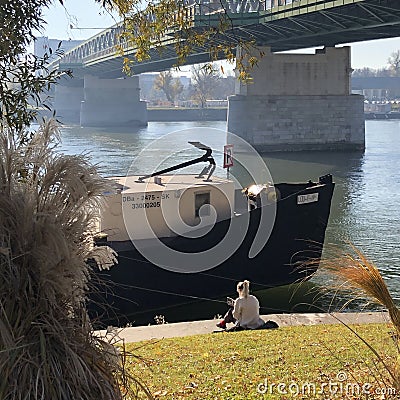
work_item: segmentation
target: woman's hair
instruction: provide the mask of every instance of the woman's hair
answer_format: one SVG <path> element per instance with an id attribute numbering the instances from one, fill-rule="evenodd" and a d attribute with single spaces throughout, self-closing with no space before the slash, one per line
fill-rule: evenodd
<path id="1" fill-rule="evenodd" d="M 247 280 L 242 281 L 244 282 L 239 282 L 237 286 L 237 290 L 239 294 L 239 297 L 244 297 L 244 298 L 248 297 L 249 293 L 249 286 L 250 282 Z"/>

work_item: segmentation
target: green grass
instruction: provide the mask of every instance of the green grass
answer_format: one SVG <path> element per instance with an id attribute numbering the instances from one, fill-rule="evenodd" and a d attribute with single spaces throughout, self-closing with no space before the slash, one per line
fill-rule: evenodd
<path id="1" fill-rule="evenodd" d="M 357 387 L 348 385 L 359 385 L 360 392 L 364 383 L 371 383 L 371 393 L 381 389 L 390 390 L 387 373 L 368 349 L 355 335 L 342 325 L 286 327 L 273 330 L 219 333 L 130 344 L 127 349 L 140 355 L 141 359 L 133 359 L 128 362 L 128 370 L 148 387 L 155 398 L 176 399 L 283 399 L 294 398 L 294 392 L 306 393 L 295 398 L 327 398 L 317 392 L 322 390 L 333 398 L 346 398 L 345 394 L 352 394 L 351 399 L 366 398 L 365 394 L 357 393 Z M 386 362 L 391 365 L 396 362 L 397 351 L 391 335 L 391 325 L 354 325 L 355 330 L 380 353 Z M 275 384 L 273 388 L 269 386 L 266 394 L 260 393 L 266 389 L 262 385 L 267 378 L 268 385 Z M 279 383 L 287 385 L 279 390 L 277 386 Z M 303 389 L 302 386 L 308 383 L 314 385 Z M 383 398 L 379 396 L 372 396 L 368 399 Z"/>

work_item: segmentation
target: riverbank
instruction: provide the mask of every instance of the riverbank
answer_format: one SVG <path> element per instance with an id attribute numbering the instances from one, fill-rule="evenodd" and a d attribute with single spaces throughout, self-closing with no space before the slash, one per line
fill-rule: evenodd
<path id="1" fill-rule="evenodd" d="M 227 108 L 222 107 L 194 108 L 181 108 L 177 107 L 165 108 L 149 108 L 147 110 L 147 114 L 148 122 L 174 122 L 197 121 L 227 121 Z M 38 109 L 38 120 L 39 122 L 44 118 L 49 118 L 53 117 L 52 111 L 45 109 Z M 58 116 L 61 122 L 67 125 L 72 124 L 79 125 L 79 119 L 69 120 L 64 119 L 62 116 Z M 118 126 L 118 120 L 113 122 Z"/>
<path id="2" fill-rule="evenodd" d="M 154 108 L 148 107 L 147 112 L 148 122 L 174 122 L 197 121 L 227 121 L 227 108 L 220 107 L 206 108 L 181 108 L 177 107 L 165 108 Z M 400 120 L 400 112 L 380 113 L 369 112 L 364 114 L 366 120 Z M 53 115 L 51 110 L 41 109 L 38 112 L 38 118 L 39 122 L 43 118 L 51 118 Z M 67 125 L 71 123 L 80 125 L 78 120 L 71 121 L 66 121 L 61 117 L 60 119 Z"/>
<path id="3" fill-rule="evenodd" d="M 351 325 L 351 330 L 342 324 L 325 325 L 319 322 L 335 322 L 327 315 L 317 315 L 298 318 L 293 315 L 280 316 L 289 323 L 307 324 L 296 326 L 283 326 L 279 329 L 247 331 L 168 338 L 127 345 L 126 350 L 137 357 L 128 358 L 126 371 L 132 376 L 139 377 L 140 381 L 155 399 L 207 400 L 238 399 L 260 400 L 265 398 L 279 400 L 293 398 L 348 398 L 360 400 L 367 397 L 373 399 L 394 399 L 397 394 L 397 389 L 389 371 L 396 367 L 398 351 L 391 335 L 390 325 L 369 323 L 377 314 L 362 313 L 354 316 L 359 325 Z M 383 356 L 385 364 L 379 361 L 375 354 Z M 379 353 L 373 354 L 371 347 Z M 368 344 L 362 343 L 361 336 Z"/>
<path id="4" fill-rule="evenodd" d="M 172 338 L 206 334 L 218 331 L 216 324 L 219 320 L 214 319 L 210 320 L 206 320 L 154 325 L 109 329 L 109 333 L 115 334 L 126 343 L 131 343 L 154 339 Z M 266 321 L 271 320 L 276 322 L 280 327 L 297 326 L 325 325 L 340 324 L 355 324 L 386 323 L 390 320 L 388 314 L 383 312 L 363 312 L 359 313 L 316 313 L 270 314 L 260 316 Z M 104 337 L 108 331 L 102 330 L 98 333 Z"/>
<path id="5" fill-rule="evenodd" d="M 381 113 L 375 112 L 377 113 L 371 112 L 369 112 L 364 114 L 366 120 L 399 120 L 400 118 L 400 112 L 395 112 Z"/>

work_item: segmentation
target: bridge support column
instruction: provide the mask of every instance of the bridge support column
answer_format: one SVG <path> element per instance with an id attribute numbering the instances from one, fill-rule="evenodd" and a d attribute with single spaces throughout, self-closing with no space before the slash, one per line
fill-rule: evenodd
<path id="1" fill-rule="evenodd" d="M 365 146 L 365 126 L 363 104 L 363 96 L 351 95 L 350 80 L 351 69 L 350 64 L 350 47 L 318 49 L 315 54 L 272 54 L 269 48 L 263 48 L 265 54 L 251 72 L 253 82 L 246 84 L 238 81 L 235 95 L 228 97 L 228 131 L 240 136 L 261 152 L 276 151 L 325 150 L 363 150 Z"/>
<path id="2" fill-rule="evenodd" d="M 140 95 L 139 80 L 137 76 L 118 79 L 102 79 L 87 75 L 84 78 L 84 100 L 81 104 L 80 119 L 81 126 L 143 126 L 147 125 L 147 111 L 146 102 L 140 100 Z"/>
<path id="3" fill-rule="evenodd" d="M 53 107 L 56 113 L 56 117 L 63 123 L 67 123 L 80 124 L 80 116 L 81 102 L 83 99 L 84 94 L 83 85 L 83 79 L 78 79 L 76 78 L 72 79 L 67 77 L 60 80 L 60 81 L 55 87 Z"/>

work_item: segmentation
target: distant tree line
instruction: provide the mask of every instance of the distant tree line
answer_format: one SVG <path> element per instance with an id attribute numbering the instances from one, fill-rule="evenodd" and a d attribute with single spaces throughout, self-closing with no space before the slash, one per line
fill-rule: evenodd
<path id="1" fill-rule="evenodd" d="M 186 101 L 190 100 L 198 106 L 204 109 L 207 100 L 226 100 L 228 96 L 234 94 L 236 77 L 230 75 L 224 76 L 222 72 L 212 64 L 198 64 L 191 67 L 191 71 L 190 84 L 184 87 L 181 82 L 179 76 L 174 76 L 172 70 L 161 72 L 154 78 L 153 86 L 149 89 L 142 88 L 141 94 L 144 99 L 150 101 L 160 101 L 167 100 L 172 106 L 179 101 Z"/>
<path id="2" fill-rule="evenodd" d="M 400 77 L 400 50 L 396 50 L 398 51 L 393 52 L 388 59 L 388 66 L 385 68 L 375 69 L 366 67 L 359 69 L 355 69 L 352 74 L 353 77 Z"/>

